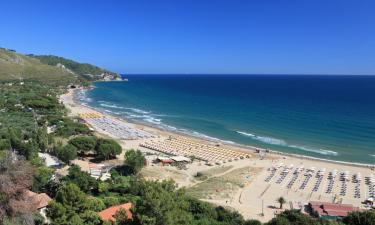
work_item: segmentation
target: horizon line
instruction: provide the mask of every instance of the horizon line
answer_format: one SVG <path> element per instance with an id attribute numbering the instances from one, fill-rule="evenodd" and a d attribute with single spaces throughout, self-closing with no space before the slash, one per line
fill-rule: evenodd
<path id="1" fill-rule="evenodd" d="M 375 74 L 299 74 L 295 73 L 291 74 L 282 73 L 278 74 L 266 73 L 232 73 L 234 74 L 228 73 L 118 73 L 121 75 L 184 75 L 188 76 L 190 75 L 194 76 L 199 75 L 215 75 L 219 76 L 223 75 L 246 76 L 252 75 L 263 76 L 290 76 L 375 76 Z"/>

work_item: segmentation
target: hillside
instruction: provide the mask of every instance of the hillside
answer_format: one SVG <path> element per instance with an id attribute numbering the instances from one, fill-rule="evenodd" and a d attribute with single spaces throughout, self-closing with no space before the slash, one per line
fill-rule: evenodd
<path id="1" fill-rule="evenodd" d="M 54 66 L 47 65 L 43 63 L 39 60 L 16 52 L 12 50 L 8 50 L 0 47 L 0 80 L 16 80 L 23 79 L 38 80 L 50 83 L 66 83 L 78 81 L 79 77 L 75 74 L 71 73 L 65 69 Z"/>
<path id="2" fill-rule="evenodd" d="M 49 55 L 26 55 L 18 53 L 13 50 L 2 48 L 0 48 L 0 81 L 17 80 L 35 80 L 42 81 L 46 83 L 61 84 L 67 84 L 90 80 L 113 80 L 120 79 L 119 75 L 99 67 L 85 63 L 79 63 L 72 60 L 61 57 Z"/>
<path id="3" fill-rule="evenodd" d="M 117 74 L 112 72 L 94 65 L 86 63 L 79 63 L 75 61 L 61 57 L 57 56 L 49 55 L 35 55 L 31 54 L 27 56 L 39 59 L 42 63 L 53 66 L 57 65 L 61 67 L 63 65 L 67 70 L 79 75 L 80 75 L 88 79 L 92 79 L 94 80 L 101 79 L 105 78 L 106 75 L 108 79 L 115 79 L 121 77 Z"/>

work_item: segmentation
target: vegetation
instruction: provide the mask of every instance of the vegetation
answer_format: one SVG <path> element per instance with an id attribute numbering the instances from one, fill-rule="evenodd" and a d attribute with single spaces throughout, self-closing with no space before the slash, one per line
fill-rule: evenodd
<path id="1" fill-rule="evenodd" d="M 280 209 L 282 209 L 284 204 L 286 203 L 286 199 L 285 201 L 284 197 L 280 197 L 276 199 L 278 200 L 277 201 L 280 205 Z"/>
<path id="2" fill-rule="evenodd" d="M 81 154 L 84 154 L 89 152 L 90 151 L 94 150 L 97 143 L 96 138 L 92 136 L 78 136 L 80 137 L 76 137 L 70 140 L 69 139 L 69 144 L 70 144 L 76 147 Z"/>
<path id="3" fill-rule="evenodd" d="M 104 159 L 108 159 L 115 158 L 115 156 L 121 153 L 122 149 L 120 145 L 115 141 L 111 139 L 98 139 L 96 144 L 95 151 L 98 157 Z"/>
<path id="4" fill-rule="evenodd" d="M 10 152 L 7 151 L 3 153 L 0 159 L 0 172 L 1 170 L 0 179 L 0 221 L 10 218 L 18 217 L 19 221 L 28 220 L 33 217 L 33 211 L 31 210 L 32 206 L 29 202 L 22 198 L 24 191 L 28 189 L 32 186 L 33 178 L 33 169 L 30 163 L 26 161 L 22 157 L 18 157 Z"/>
<path id="5" fill-rule="evenodd" d="M 91 191 L 92 190 L 97 188 L 98 182 L 86 172 L 81 171 L 80 167 L 76 165 L 74 165 L 69 168 L 69 174 L 61 179 L 63 180 L 61 181 L 69 183 L 73 183 L 79 187 L 82 191 L 87 193 Z"/>
<path id="6" fill-rule="evenodd" d="M 56 153 L 58 158 L 64 162 L 68 164 L 69 164 L 71 160 L 75 159 L 77 156 L 77 148 L 70 144 L 68 144 L 61 148 L 58 148 L 58 149 Z"/>
<path id="7" fill-rule="evenodd" d="M 350 213 L 348 216 L 343 219 L 344 224 L 349 225 L 365 225 L 363 224 L 370 225 L 375 225 L 375 211 L 374 209 L 369 211 L 355 212 Z"/>
<path id="8" fill-rule="evenodd" d="M 80 80 L 79 77 L 64 70 L 55 66 L 48 65 L 41 62 L 38 59 L 21 54 L 1 48 L 0 49 L 0 81 L 8 81 L 33 80 L 37 80 L 46 83 L 54 85 L 65 85 L 69 83 L 75 82 Z"/>
<path id="9" fill-rule="evenodd" d="M 125 165 L 128 169 L 129 173 L 134 174 L 138 174 L 142 168 L 143 168 L 146 163 L 146 160 L 142 153 L 138 150 L 136 151 L 132 149 L 130 150 L 128 150 L 125 154 Z"/>
<path id="10" fill-rule="evenodd" d="M 85 155 L 92 151 L 98 158 L 105 159 L 113 158 L 121 152 L 121 146 L 113 140 L 94 138 L 88 128 L 78 120 L 67 117 L 65 108 L 59 103 L 57 96 L 64 91 L 61 85 L 75 81 L 75 76 L 63 69 L 41 63 L 38 59 L 22 55 L 8 50 L 0 49 L 0 79 L 12 79 L 11 86 L 9 81 L 0 84 L 0 224 L 43 224 L 43 217 L 33 210 L 33 205 L 22 197 L 25 191 L 46 192 L 52 199 L 47 208 L 47 214 L 52 225 L 85 224 L 94 225 L 109 224 L 100 220 L 97 213 L 107 207 L 128 202 L 132 203 L 133 221 L 128 221 L 123 211 L 117 213 L 117 224 L 148 225 L 175 225 L 179 224 L 196 225 L 261 225 L 257 220 L 246 220 L 237 212 L 201 201 L 186 193 L 185 189 L 177 189 L 174 181 L 148 181 L 142 178 L 139 172 L 145 164 L 145 158 L 139 151 L 129 150 L 125 155 L 124 165 L 111 170 L 111 178 L 105 181 L 98 181 L 76 166 L 71 166 L 67 176 L 53 180 L 54 169 L 47 168 L 38 156 L 39 152 L 54 154 L 67 164 L 79 154 Z M 335 224 L 306 216 L 297 211 L 285 211 L 265 225 L 312 225 Z M 348 225 L 374 225 L 375 211 L 354 212 L 345 218 L 341 224 Z M 234 170 L 224 174 L 221 178 L 209 178 L 199 187 L 206 188 L 206 184 L 215 184 L 216 179 L 223 179 L 237 187 L 242 186 L 242 181 L 236 178 L 244 173 L 249 174 L 250 170 L 246 168 L 242 170 Z M 22 76 L 25 80 L 21 82 L 12 76 Z"/>
<path id="11" fill-rule="evenodd" d="M 52 120 L 51 119 L 51 124 L 57 127 L 55 132 L 57 136 L 59 136 L 67 138 L 74 135 L 83 135 L 90 134 L 91 132 L 87 126 L 83 124 L 73 120 L 69 118 L 56 118 Z"/>
<path id="12" fill-rule="evenodd" d="M 105 207 L 102 201 L 96 198 L 91 197 L 87 195 L 79 189 L 79 187 L 72 183 L 68 183 L 61 186 L 58 191 L 54 200 L 50 202 L 47 211 L 47 215 L 51 220 L 52 224 L 88 224 L 92 225 L 101 224 L 101 221 L 96 212 L 101 210 Z"/>
<path id="13" fill-rule="evenodd" d="M 114 73 L 99 67 L 86 63 L 79 63 L 72 60 L 61 57 L 50 55 L 28 55 L 30 56 L 38 59 L 43 63 L 51 66 L 55 66 L 59 64 L 64 65 L 64 67 L 68 69 L 68 70 L 85 77 L 89 78 L 88 74 L 89 75 L 100 75 L 104 73 L 107 73 L 117 75 Z M 95 77 L 90 77 L 93 78 Z"/>

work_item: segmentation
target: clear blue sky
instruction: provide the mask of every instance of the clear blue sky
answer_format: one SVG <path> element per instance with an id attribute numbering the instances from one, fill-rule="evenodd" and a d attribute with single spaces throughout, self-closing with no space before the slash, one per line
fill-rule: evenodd
<path id="1" fill-rule="evenodd" d="M 44 0 L 23 1 L 15 0 L 1 0 L 0 5 L 0 46 L 11 48 L 23 53 L 50 54 L 58 55 L 84 62 L 89 62 L 122 73 L 213 73 L 318 74 L 375 74 L 375 0 L 369 0 L 189 0 L 120 0 L 116 1 L 76 0 L 66 1 Z"/>

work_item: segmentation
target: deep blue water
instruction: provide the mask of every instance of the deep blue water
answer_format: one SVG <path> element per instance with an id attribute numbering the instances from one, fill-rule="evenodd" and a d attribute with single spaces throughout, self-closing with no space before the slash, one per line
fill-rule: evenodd
<path id="1" fill-rule="evenodd" d="M 131 75 L 128 82 L 101 82 L 95 83 L 96 88 L 83 94 L 80 99 L 87 104 L 106 110 L 121 116 L 170 129 L 174 129 L 199 135 L 204 135 L 238 143 L 287 152 L 337 160 L 370 163 L 375 164 L 375 76 L 307 76 L 283 75 Z"/>

